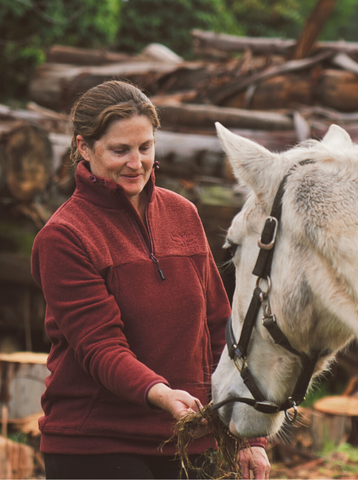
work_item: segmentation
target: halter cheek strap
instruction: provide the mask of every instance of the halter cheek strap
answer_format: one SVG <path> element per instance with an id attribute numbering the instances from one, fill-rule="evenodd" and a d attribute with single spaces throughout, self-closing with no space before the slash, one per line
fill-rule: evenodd
<path id="1" fill-rule="evenodd" d="M 287 179 L 297 165 L 293 165 L 281 182 L 274 200 L 270 215 L 266 220 L 258 243 L 260 250 L 253 272 L 258 279 L 242 328 L 239 342 L 236 342 L 232 326 L 232 317 L 230 316 L 227 323 L 225 333 L 229 356 L 235 363 L 245 384 L 252 395 L 253 399 L 238 397 L 231 397 L 211 406 L 214 411 L 229 403 L 240 402 L 252 406 L 261 413 L 272 414 L 281 411 L 285 411 L 286 418 L 292 424 L 297 418 L 297 406 L 303 401 L 317 362 L 319 358 L 330 353 L 330 351 L 321 352 L 316 351 L 308 355 L 293 348 L 289 341 L 278 326 L 275 317 L 268 308 L 264 309 L 263 324 L 272 337 L 274 342 L 300 358 L 301 362 L 301 370 L 292 395 L 281 404 L 276 404 L 267 400 L 260 390 L 246 362 L 247 351 L 250 340 L 260 309 L 267 300 L 270 288 L 270 275 L 278 228 L 282 213 L 282 200 Z M 269 282 L 268 290 L 264 293 L 259 286 L 260 279 L 265 279 Z M 298 163 L 302 165 L 314 162 L 308 159 Z M 286 411 L 293 408 L 295 413 L 290 417 Z"/>

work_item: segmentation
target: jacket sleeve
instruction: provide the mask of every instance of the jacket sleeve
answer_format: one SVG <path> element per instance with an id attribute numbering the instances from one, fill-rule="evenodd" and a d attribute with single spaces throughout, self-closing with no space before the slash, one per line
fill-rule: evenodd
<path id="1" fill-rule="evenodd" d="M 216 368 L 225 345 L 225 328 L 227 320 L 231 313 L 231 309 L 227 295 L 221 278 L 209 247 L 208 246 L 209 252 L 208 251 L 207 283 L 207 317 L 208 325 L 211 337 L 211 343 L 213 358 L 213 367 Z"/>
<path id="2" fill-rule="evenodd" d="M 138 361 L 129 346 L 123 331 L 124 326 L 121 317 L 121 312 L 114 298 L 108 291 L 104 279 L 92 264 L 84 246 L 78 237 L 67 226 L 50 224 L 44 227 L 35 239 L 32 256 L 32 275 L 43 291 L 47 306 L 54 318 L 59 329 L 74 352 L 76 359 L 83 368 L 96 382 L 120 397 L 148 406 L 146 396 L 150 387 L 157 383 L 169 384 L 166 380 Z"/>

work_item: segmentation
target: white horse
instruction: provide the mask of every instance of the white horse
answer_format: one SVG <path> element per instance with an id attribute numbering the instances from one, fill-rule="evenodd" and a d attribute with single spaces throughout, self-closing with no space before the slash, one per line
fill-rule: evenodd
<path id="1" fill-rule="evenodd" d="M 236 269 L 236 286 L 232 308 L 232 337 L 238 341 L 256 282 L 264 293 L 260 298 L 259 313 L 255 319 L 247 350 L 242 359 L 230 358 L 226 346 L 212 380 L 213 400 L 214 405 L 228 398 L 237 397 L 253 398 L 235 365 L 247 365 L 255 384 L 263 396 L 263 404 L 288 405 L 296 405 L 290 398 L 305 367 L 305 359 L 314 357 L 307 383 L 327 368 L 337 352 L 358 335 L 358 145 L 354 144 L 346 131 L 332 124 L 322 141 L 309 140 L 284 153 L 276 154 L 245 138 L 235 135 L 221 125 L 216 124 L 219 137 L 237 178 L 252 190 L 242 210 L 234 219 L 228 231 L 224 248 L 234 248 L 233 262 Z M 233 401 L 218 409 L 220 416 L 234 434 L 249 437 L 274 434 L 280 430 L 284 420 L 284 412 L 262 413 L 249 405 Z M 278 222 L 269 220 L 277 229 L 264 244 L 275 243 L 269 287 L 265 278 L 260 279 L 252 273 L 260 250 L 258 242 L 281 182 L 287 174 L 282 190 L 282 215 Z M 267 318 L 275 314 L 276 324 L 291 347 L 291 351 L 276 343 L 262 321 L 263 317 Z M 263 245 L 265 252 L 273 245 Z"/>

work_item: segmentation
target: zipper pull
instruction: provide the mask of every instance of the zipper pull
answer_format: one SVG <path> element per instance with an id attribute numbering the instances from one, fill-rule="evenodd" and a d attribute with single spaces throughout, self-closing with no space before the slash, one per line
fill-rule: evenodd
<path id="1" fill-rule="evenodd" d="M 154 255 L 155 254 L 151 254 L 150 257 L 151 259 L 155 264 L 157 268 L 159 274 L 162 280 L 165 280 L 165 277 L 162 271 L 159 266 L 159 262 Z"/>

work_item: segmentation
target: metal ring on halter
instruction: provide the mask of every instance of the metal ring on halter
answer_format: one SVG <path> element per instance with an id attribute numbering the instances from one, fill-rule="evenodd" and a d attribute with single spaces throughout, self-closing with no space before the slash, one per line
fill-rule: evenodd
<path id="1" fill-rule="evenodd" d="M 287 421 L 291 424 L 292 424 L 296 421 L 298 412 L 296 403 L 293 400 L 292 403 L 292 407 L 294 411 L 291 417 L 286 409 L 285 412 L 285 416 Z"/>
<path id="2" fill-rule="evenodd" d="M 265 291 L 262 290 L 260 296 L 260 300 L 262 301 L 266 300 L 271 290 L 271 286 L 272 286 L 271 280 L 269 276 L 267 276 L 266 279 L 259 277 L 258 278 L 256 282 L 256 287 L 259 287 L 260 281 L 261 280 L 266 280 L 267 284 L 267 290 Z"/>

